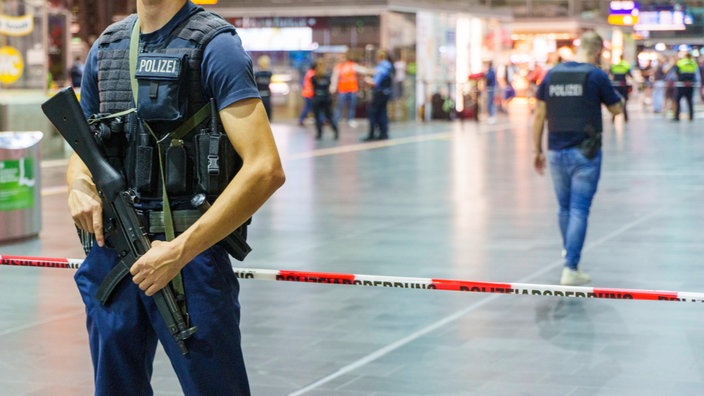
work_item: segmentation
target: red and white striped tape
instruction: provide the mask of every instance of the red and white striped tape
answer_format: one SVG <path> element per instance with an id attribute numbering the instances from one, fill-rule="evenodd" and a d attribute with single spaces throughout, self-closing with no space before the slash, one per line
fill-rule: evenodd
<path id="1" fill-rule="evenodd" d="M 429 278 L 404 277 L 318 272 L 260 269 L 232 267 L 236 275 L 239 279 L 252 279 L 312 283 L 335 284 L 392 288 L 435 290 L 486 293 L 585 298 L 688 302 L 704 302 L 704 293 L 653 290 L 606 288 L 518 283 L 507 283 Z M 0 265 L 77 269 L 83 260 L 76 259 L 15 256 L 0 256 Z"/>
<path id="2" fill-rule="evenodd" d="M 78 269 L 84 260 L 80 259 L 58 258 L 23 256 L 16 256 L 0 255 L 0 265 L 18 266 L 37 267 L 57 268 L 74 269 Z"/>

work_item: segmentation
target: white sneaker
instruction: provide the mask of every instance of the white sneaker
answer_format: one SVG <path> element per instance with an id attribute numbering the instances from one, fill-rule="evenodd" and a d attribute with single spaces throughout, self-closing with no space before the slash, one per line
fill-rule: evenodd
<path id="1" fill-rule="evenodd" d="M 568 286 L 577 286 L 585 284 L 590 282 L 591 280 L 590 276 L 585 273 L 578 270 L 573 270 L 569 268 L 564 268 L 562 274 L 560 284 Z"/>
<path id="2" fill-rule="evenodd" d="M 356 128 L 358 125 L 358 123 L 354 120 L 350 120 L 348 124 L 351 128 Z"/>

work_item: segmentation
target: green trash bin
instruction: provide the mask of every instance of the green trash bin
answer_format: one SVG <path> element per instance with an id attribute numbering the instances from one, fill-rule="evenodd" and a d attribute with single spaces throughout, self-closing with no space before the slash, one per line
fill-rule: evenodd
<path id="1" fill-rule="evenodd" d="M 21 132 L 0 132 L 0 242 L 10 240 L 38 235 L 41 229 L 40 161 L 40 143 L 44 133 L 37 131 L 23 131 Z"/>

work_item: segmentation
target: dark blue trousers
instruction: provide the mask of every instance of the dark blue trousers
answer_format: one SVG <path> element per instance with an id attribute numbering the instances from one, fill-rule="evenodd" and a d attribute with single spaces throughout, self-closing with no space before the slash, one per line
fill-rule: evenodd
<path id="1" fill-rule="evenodd" d="M 368 138 L 375 138 L 375 131 L 378 126 L 379 132 L 379 139 L 388 139 L 388 129 L 389 123 L 387 107 L 389 99 L 389 95 L 381 93 L 374 92 L 368 109 L 369 127 Z"/>
<path id="2" fill-rule="evenodd" d="M 151 297 L 147 297 L 131 280 L 129 276 L 118 285 L 106 306 L 101 305 L 95 297 L 99 285 L 118 260 L 114 251 L 95 245 L 75 275 L 75 279 L 86 307 L 88 333 L 94 369 L 95 395 L 153 395 L 150 383 L 157 342 L 161 342 L 173 366 L 185 395 L 249 395 L 250 391 L 241 349 L 241 337 L 239 328 L 240 308 L 238 300 L 239 286 L 226 252 L 218 246 L 206 250 L 185 266 L 182 272 L 191 324 L 198 327 L 198 331 L 185 342 L 190 354 L 183 356 L 169 333 Z"/>
<path id="3" fill-rule="evenodd" d="M 680 114 L 681 110 L 681 101 L 683 97 L 687 103 L 689 112 L 689 119 L 692 120 L 694 119 L 694 114 L 693 99 L 694 87 L 677 87 L 676 100 L 675 104 L 676 104 L 674 119 L 679 119 Z"/>

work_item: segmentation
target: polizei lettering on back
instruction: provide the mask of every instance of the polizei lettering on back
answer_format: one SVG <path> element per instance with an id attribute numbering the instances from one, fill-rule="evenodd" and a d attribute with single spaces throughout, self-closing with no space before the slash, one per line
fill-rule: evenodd
<path id="1" fill-rule="evenodd" d="M 549 84 L 549 96 L 554 97 L 577 97 L 582 96 L 583 92 L 583 86 L 580 84 Z"/>

